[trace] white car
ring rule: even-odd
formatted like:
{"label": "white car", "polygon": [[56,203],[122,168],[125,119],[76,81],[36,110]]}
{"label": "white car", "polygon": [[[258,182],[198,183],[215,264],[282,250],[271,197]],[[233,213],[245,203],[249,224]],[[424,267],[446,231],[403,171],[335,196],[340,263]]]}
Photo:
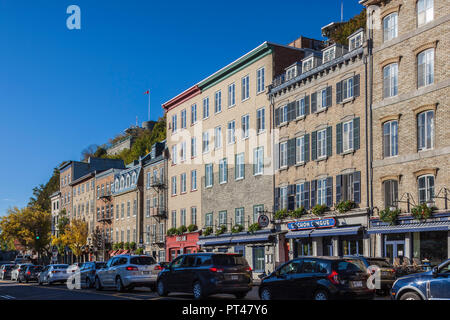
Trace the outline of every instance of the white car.
{"label": "white car", "polygon": [[14,281],[21,282],[21,280],[19,276],[19,273],[21,273],[25,272],[27,266],[31,266],[33,264],[27,263],[29,264],[19,264],[15,265],[15,266],[11,272],[11,281]]}
{"label": "white car", "polygon": [[69,265],[65,264],[57,264],[53,265],[49,265],[44,268],[40,273],[38,279],[38,284],[41,285],[46,283],[50,285],[57,282],[64,283],[65,283],[71,274],[67,272]]}

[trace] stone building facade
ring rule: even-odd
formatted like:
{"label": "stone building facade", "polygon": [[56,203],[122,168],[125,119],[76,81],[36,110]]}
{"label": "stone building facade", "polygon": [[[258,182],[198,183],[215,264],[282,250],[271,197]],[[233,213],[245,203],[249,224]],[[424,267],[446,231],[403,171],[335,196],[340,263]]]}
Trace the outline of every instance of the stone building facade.
{"label": "stone building facade", "polygon": [[60,191],[57,191],[50,196],[51,206],[52,226],[52,230],[51,232],[52,236],[58,236],[59,232],[58,228],[58,224],[60,211],[61,199],[61,195]]}

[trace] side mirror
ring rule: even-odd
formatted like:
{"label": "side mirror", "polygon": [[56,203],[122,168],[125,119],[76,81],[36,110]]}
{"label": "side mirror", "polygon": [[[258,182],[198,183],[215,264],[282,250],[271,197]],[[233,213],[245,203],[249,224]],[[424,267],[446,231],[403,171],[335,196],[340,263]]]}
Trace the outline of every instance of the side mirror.
{"label": "side mirror", "polygon": [[438,267],[434,267],[432,270],[432,273],[433,277],[437,277],[438,275]]}

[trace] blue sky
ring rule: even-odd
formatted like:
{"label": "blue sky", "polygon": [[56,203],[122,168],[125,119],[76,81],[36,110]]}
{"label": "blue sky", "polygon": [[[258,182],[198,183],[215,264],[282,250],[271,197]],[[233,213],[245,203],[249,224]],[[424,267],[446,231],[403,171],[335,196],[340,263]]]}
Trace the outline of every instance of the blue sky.
{"label": "blue sky", "polygon": [[[125,1],[103,0],[38,0],[32,1],[0,0],[0,141],[2,177],[0,181],[0,215],[4,214],[9,206],[26,206],[33,187],[47,181],[58,164],[65,160],[79,160],[82,149],[92,144],[101,144],[135,122],[137,115],[139,122],[147,120],[147,97],[143,94],[146,89],[151,89],[152,120],[162,116],[161,104],[221,68],[265,41],[287,44],[301,35],[321,39],[320,28],[331,22],[340,20],[340,0],[305,1],[301,0],[255,1],[159,1],[129,0]],[[81,30],[68,30],[66,26],[67,7],[74,4],[81,8]],[[349,19],[362,10],[357,0],[344,0],[344,19]]]}

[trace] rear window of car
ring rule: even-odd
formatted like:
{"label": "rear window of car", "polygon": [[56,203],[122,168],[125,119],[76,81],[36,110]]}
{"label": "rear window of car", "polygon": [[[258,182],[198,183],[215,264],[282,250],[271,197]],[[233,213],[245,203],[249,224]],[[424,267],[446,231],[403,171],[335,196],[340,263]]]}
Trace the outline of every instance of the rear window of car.
{"label": "rear window of car", "polygon": [[41,271],[43,269],[42,266],[30,266],[29,269],[31,271]]}
{"label": "rear window of car", "polygon": [[140,257],[134,257],[130,258],[130,264],[143,265],[151,265],[156,263],[154,259],[155,258],[144,256]]}
{"label": "rear window of car", "polygon": [[365,267],[362,261],[355,259],[348,259],[344,260],[335,262],[333,267],[335,268],[338,273],[348,273],[361,272],[365,272]]}
{"label": "rear window of car", "polygon": [[247,261],[246,260],[243,256],[237,255],[215,255],[217,256],[213,256],[213,262],[215,265],[226,266],[244,266],[248,265]]}
{"label": "rear window of car", "polygon": [[56,265],[52,267],[55,269],[67,269],[68,267],[68,265]]}
{"label": "rear window of car", "polygon": [[367,259],[369,265],[375,265],[382,268],[384,267],[387,268],[392,268],[392,266],[386,260],[380,259]]}

